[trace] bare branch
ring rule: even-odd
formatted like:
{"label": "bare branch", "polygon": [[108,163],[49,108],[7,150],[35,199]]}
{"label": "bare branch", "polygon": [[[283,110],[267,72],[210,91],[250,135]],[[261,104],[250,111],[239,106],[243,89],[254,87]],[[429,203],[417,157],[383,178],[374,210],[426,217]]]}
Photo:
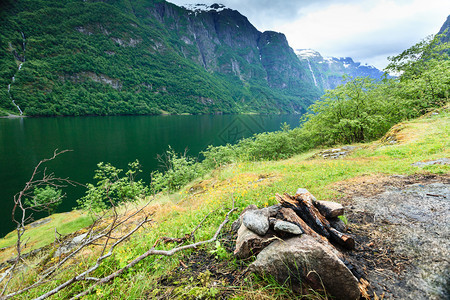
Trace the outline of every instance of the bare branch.
{"label": "bare branch", "polygon": [[233,200],[233,205],[232,209],[228,211],[224,220],[219,226],[214,235],[211,239],[194,243],[187,245],[174,248],[170,250],[158,250],[153,247],[149,250],[135,259],[129,263],[124,267],[113,273],[101,279],[91,286],[86,290],[79,294],[73,297],[72,299],[77,299],[86,295],[90,293],[93,289],[97,285],[105,283],[113,279],[149,256],[155,255],[170,256],[174,255],[176,253],[184,250],[196,248],[202,245],[210,243],[216,241],[218,236],[225,225],[229,220],[229,215],[236,210],[235,206],[234,197]]}

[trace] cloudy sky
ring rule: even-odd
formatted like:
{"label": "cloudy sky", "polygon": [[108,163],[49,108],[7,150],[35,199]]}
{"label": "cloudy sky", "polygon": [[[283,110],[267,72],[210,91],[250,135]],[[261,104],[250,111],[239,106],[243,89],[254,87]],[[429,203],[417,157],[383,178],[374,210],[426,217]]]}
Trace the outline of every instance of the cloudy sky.
{"label": "cloudy sky", "polygon": [[387,57],[398,54],[431,34],[436,34],[450,13],[450,0],[444,0],[217,0],[213,1],[205,0],[167,0],[178,5],[201,3],[211,4],[217,2],[237,10],[247,17],[252,24],[260,31],[271,30],[285,33],[291,47],[295,49],[309,48],[319,51],[323,56],[351,57],[356,61],[370,64],[382,69],[387,65]]}

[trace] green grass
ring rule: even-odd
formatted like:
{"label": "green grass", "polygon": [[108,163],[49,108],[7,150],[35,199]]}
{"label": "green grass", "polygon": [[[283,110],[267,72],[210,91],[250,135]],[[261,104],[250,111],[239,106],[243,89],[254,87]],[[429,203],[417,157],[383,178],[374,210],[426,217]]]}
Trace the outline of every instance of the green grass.
{"label": "green grass", "polygon": [[[406,175],[420,173],[449,174],[450,166],[437,165],[421,168],[410,165],[415,162],[430,160],[450,156],[449,148],[450,144],[450,114],[448,110],[443,110],[437,115],[428,116],[399,125],[388,134],[395,135],[398,142],[392,145],[377,141],[367,144],[358,144],[356,150],[350,156],[336,160],[328,160],[310,157],[321,150],[318,149],[281,161],[245,162],[232,164],[213,171],[211,174],[190,184],[177,193],[169,195],[158,195],[151,208],[154,212],[152,224],[134,235],[131,239],[116,249],[113,256],[105,262],[103,266],[91,275],[101,277],[121,267],[153,246],[156,240],[161,236],[181,237],[193,230],[207,214],[212,213],[195,234],[196,241],[205,240],[211,237],[231,206],[234,198],[238,211],[231,215],[234,220],[244,208],[253,203],[260,207],[275,204],[275,193],[286,193],[294,194],[298,187],[306,188],[320,200],[337,200],[343,196],[336,187],[346,180],[367,176],[387,176],[393,174],[402,174]],[[102,297],[122,299],[140,298],[161,287],[158,280],[170,272],[176,272],[181,260],[185,262],[192,250],[169,257],[149,257],[109,284],[98,287],[87,299]],[[285,299],[291,297],[282,287],[270,284],[270,288],[266,287],[266,281],[249,276],[241,279],[242,287],[213,286],[216,290],[232,290],[233,299]],[[93,263],[96,249],[90,249],[90,254],[74,258],[71,268],[62,274],[60,280],[68,279],[72,274],[86,269]],[[30,236],[48,236],[48,242],[54,237],[49,224],[45,230],[43,225],[41,229],[37,228],[29,231]],[[81,291],[86,284],[77,284],[55,296],[61,298],[72,296]],[[59,281],[53,281],[40,289],[20,296],[24,299],[34,297],[56,285]],[[240,264],[230,255],[221,255],[216,263],[227,262],[232,267]],[[210,281],[200,288],[196,286],[199,293],[216,293]],[[161,244],[157,248],[170,250],[175,244]],[[205,247],[205,251],[215,251],[217,248],[215,244]],[[180,289],[187,288],[188,284],[180,283]],[[35,273],[28,271],[29,278],[34,278]],[[319,299],[320,295],[313,294],[309,297]],[[80,226],[73,221],[74,230]],[[6,244],[2,239],[0,245]]]}
{"label": "green grass", "polygon": [[[26,231],[22,237],[22,241],[26,241],[27,246],[24,250],[24,253],[46,246],[54,242],[55,236],[55,229],[62,235],[67,235],[92,224],[93,219],[86,214],[79,211],[74,211],[70,212],[50,215],[51,221],[31,229],[30,225],[26,226]],[[0,248],[6,248],[4,251],[0,252],[0,261],[3,261],[12,257],[15,250],[13,246],[17,243],[17,231],[12,231],[0,240]]]}

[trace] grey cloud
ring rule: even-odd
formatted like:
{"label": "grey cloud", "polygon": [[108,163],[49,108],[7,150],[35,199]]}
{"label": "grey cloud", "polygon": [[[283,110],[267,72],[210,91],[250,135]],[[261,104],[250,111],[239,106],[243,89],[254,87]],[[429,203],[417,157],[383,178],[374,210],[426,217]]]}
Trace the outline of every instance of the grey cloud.
{"label": "grey cloud", "polygon": [[337,1],[323,0],[246,0],[198,0],[194,1],[184,0],[167,0],[180,6],[186,3],[203,3],[207,4],[220,3],[232,9],[238,10],[241,14],[245,15],[256,28],[260,30],[270,30],[275,23],[288,22],[296,19],[303,14],[301,9],[311,6],[318,6],[322,5],[327,6],[331,4],[358,2],[358,0],[341,0]]}

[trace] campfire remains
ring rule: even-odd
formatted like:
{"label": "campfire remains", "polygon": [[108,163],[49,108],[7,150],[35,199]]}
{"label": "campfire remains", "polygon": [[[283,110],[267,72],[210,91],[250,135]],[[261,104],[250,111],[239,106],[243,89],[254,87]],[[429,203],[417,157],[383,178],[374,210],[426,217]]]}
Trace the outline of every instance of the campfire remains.
{"label": "campfire remains", "polygon": [[302,282],[306,282],[311,288],[318,290],[324,290],[337,299],[359,299],[360,293],[358,285],[358,281],[344,263],[343,255],[333,244],[340,248],[351,250],[355,247],[354,239],[346,232],[346,225],[337,217],[344,214],[344,207],[336,202],[322,201],[317,201],[315,197],[305,189],[298,189],[294,197],[286,193],[283,195],[275,194],[279,204],[270,207],[259,209],[254,205],[247,207],[242,213],[240,217],[233,225],[233,229],[238,232],[234,254],[239,258],[244,259],[256,254],[256,259],[250,266],[250,270],[260,274],[269,274],[282,284],[287,283],[295,290],[302,291]]}

